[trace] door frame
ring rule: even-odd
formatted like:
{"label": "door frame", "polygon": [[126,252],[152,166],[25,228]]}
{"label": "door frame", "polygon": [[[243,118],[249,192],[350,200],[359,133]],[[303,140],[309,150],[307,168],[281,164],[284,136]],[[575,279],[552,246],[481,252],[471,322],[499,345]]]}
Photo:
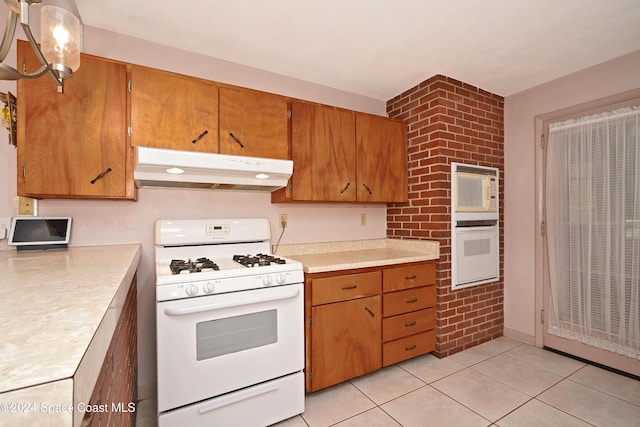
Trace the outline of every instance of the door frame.
{"label": "door frame", "polygon": [[536,223],[535,244],[535,343],[536,347],[548,347],[607,366],[640,376],[640,363],[636,360],[574,341],[550,335],[545,333],[545,326],[548,322],[548,313],[549,275],[546,246],[546,237],[543,233],[545,217],[545,163],[548,128],[550,123],[636,105],[640,105],[640,88],[567,108],[535,117],[535,188],[536,206],[535,219]]}

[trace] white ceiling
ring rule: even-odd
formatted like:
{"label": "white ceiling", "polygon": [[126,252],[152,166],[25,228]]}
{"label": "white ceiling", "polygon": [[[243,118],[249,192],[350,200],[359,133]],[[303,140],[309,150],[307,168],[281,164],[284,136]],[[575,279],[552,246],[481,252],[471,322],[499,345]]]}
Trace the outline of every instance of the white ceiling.
{"label": "white ceiling", "polygon": [[507,96],[588,67],[640,49],[640,1],[633,0],[227,0],[76,0],[84,24],[195,52],[213,57],[382,100],[387,100],[436,74],[443,74],[500,95]]}

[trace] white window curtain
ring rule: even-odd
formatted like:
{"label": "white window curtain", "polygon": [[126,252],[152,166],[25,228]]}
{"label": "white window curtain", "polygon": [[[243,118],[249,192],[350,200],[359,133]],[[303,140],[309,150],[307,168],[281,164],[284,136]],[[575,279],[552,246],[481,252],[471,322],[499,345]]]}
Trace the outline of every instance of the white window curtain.
{"label": "white window curtain", "polygon": [[640,107],[633,107],[550,125],[548,142],[546,168],[546,217],[551,293],[548,333],[552,334],[640,360]]}

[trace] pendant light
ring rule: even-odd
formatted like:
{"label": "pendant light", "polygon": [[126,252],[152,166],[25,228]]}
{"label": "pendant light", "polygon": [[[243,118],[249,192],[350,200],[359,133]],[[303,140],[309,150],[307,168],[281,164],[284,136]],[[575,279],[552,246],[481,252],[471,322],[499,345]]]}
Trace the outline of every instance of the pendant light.
{"label": "pendant light", "polygon": [[[58,91],[62,93],[63,80],[70,77],[80,67],[81,23],[74,0],[4,0],[9,10],[9,14],[0,50],[0,80],[13,80],[38,78],[48,73],[58,86]],[[42,65],[40,69],[30,74],[22,73],[4,63],[14,38],[16,25],[19,22],[31,46]],[[29,19],[30,5],[41,4],[41,27],[40,31],[41,43],[41,49],[36,41],[29,26]]]}

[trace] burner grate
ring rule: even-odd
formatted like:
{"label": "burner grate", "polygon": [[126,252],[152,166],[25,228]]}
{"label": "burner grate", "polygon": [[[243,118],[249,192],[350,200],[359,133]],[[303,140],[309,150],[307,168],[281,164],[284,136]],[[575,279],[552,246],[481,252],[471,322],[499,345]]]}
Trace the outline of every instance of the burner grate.
{"label": "burner grate", "polygon": [[186,260],[188,261],[183,260],[173,259],[170,263],[170,267],[172,274],[181,274],[198,272],[207,271],[216,271],[220,269],[219,266],[209,259],[203,257],[196,260],[195,262],[190,259]]}
{"label": "burner grate", "polygon": [[259,253],[255,255],[234,255],[233,260],[237,262],[246,267],[251,267],[268,266],[272,264],[286,264],[286,260],[276,257],[272,255],[264,254]]}

